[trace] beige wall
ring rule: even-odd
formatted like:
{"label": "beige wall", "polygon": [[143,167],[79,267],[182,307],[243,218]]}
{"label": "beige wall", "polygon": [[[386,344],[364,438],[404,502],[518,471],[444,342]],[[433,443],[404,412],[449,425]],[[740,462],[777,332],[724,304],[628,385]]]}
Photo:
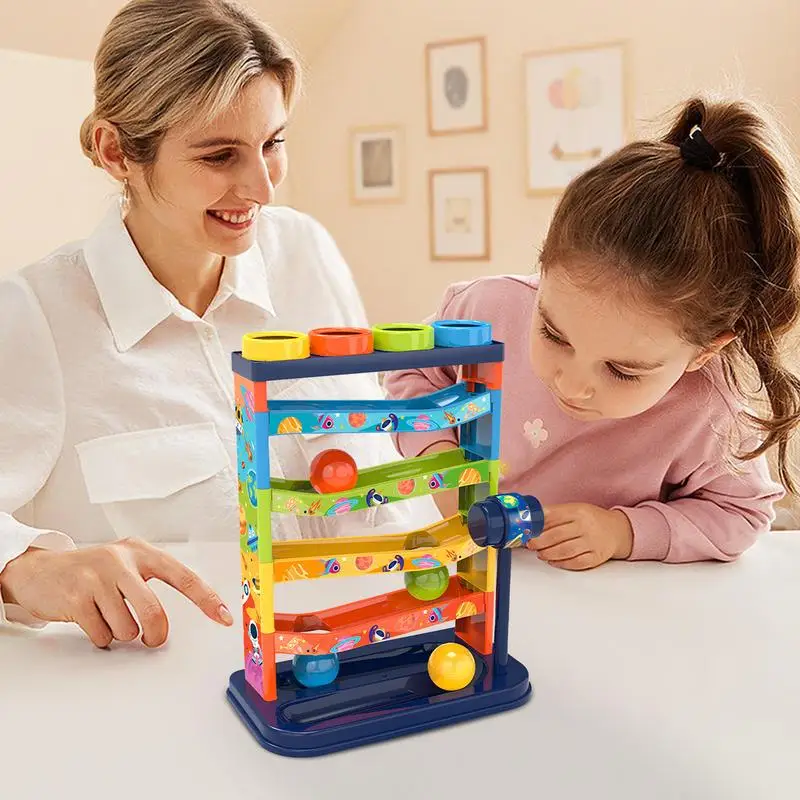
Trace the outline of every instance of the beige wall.
{"label": "beige wall", "polygon": [[91,107],[92,81],[91,67],[87,62],[49,57],[0,49],[0,97],[3,101],[0,116],[0,173],[3,190],[0,194],[0,242],[2,246],[0,274],[7,273],[43,256],[63,243],[87,235],[116,193],[115,185],[82,155],[78,140],[79,125]]}
{"label": "beige wall", "polygon": [[[4,48],[60,57],[88,60],[92,59],[103,32],[116,12],[125,4],[126,0],[2,0],[0,4],[0,49]],[[327,40],[331,32],[360,0],[244,0],[246,4],[296,46],[305,59],[310,59]]]}
{"label": "beige wall", "polygon": [[[800,111],[796,103],[800,63],[796,43],[800,20],[799,4],[776,0],[646,0],[565,0],[547,4],[518,0],[362,0],[312,63],[307,95],[299,110],[291,134],[293,202],[319,217],[331,230],[354,269],[373,322],[419,318],[432,311],[447,283],[482,274],[530,270],[553,206],[551,199],[535,199],[525,196],[522,55],[527,51],[624,38],[630,40],[634,111],[637,119],[649,118],[696,89],[725,87],[730,81],[776,106],[796,138],[800,136]],[[489,132],[432,138],[426,134],[424,60],[426,42],[479,35],[488,37]],[[488,263],[432,263],[428,257],[427,170],[431,168],[488,165],[491,170],[492,261]],[[400,205],[352,206],[348,200],[348,129],[352,126],[391,124],[405,126],[407,199]]]}

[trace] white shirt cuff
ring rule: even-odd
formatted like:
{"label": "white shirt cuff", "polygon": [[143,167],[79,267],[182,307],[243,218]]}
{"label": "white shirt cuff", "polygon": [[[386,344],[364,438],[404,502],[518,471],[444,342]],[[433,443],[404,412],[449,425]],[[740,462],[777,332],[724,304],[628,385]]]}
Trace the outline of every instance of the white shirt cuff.
{"label": "white shirt cuff", "polygon": [[[24,548],[15,555],[6,560],[6,564],[31,547],[60,551],[75,550],[76,546],[73,540],[64,533],[53,531],[36,531],[31,528],[31,538]],[[34,617],[18,605],[4,602],[0,590],[0,625],[22,626],[32,628],[43,628],[47,623]],[[4,568],[5,564],[0,564],[0,568]]]}

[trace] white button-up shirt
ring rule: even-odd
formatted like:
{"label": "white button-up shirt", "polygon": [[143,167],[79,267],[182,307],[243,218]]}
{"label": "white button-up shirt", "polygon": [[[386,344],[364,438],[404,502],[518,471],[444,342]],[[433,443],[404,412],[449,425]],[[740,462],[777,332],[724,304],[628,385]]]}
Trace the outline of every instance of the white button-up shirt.
{"label": "white button-up shirt", "polygon": [[[287,208],[265,208],[259,216],[256,244],[244,254],[226,261],[217,294],[202,319],[181,305],[148,271],[115,207],[89,239],[63,248],[0,283],[0,568],[32,545],[65,548],[134,536],[157,542],[237,539],[239,531],[235,431],[231,351],[240,349],[244,332],[273,329],[307,331],[318,326],[365,326],[365,313],[349,269],[327,231],[310,217]],[[421,498],[331,518],[272,515],[275,540],[409,530],[440,519],[431,498]],[[307,478],[310,461],[318,451],[337,446],[350,452],[360,469],[400,459],[389,436],[361,435],[282,437],[270,441],[271,471],[276,477]],[[384,397],[374,374],[273,382],[267,387],[270,399],[376,399]],[[0,618],[33,624],[21,610],[0,600]]]}

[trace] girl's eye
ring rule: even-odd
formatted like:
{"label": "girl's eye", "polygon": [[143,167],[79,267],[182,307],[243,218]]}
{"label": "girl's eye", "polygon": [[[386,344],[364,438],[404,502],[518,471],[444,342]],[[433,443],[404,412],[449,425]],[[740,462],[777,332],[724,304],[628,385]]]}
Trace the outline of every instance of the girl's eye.
{"label": "girl's eye", "polygon": [[[636,375],[628,374],[621,371],[612,364],[608,363],[607,368],[613,379],[623,382],[639,382],[642,376]],[[554,344],[564,347],[569,347],[568,343],[559,337],[549,328],[545,325],[540,325],[540,334],[548,341]]]}
{"label": "girl's eye", "polygon": [[547,340],[551,342],[562,346],[566,346],[567,344],[549,329],[545,324],[540,327],[540,332],[543,337]]}
{"label": "girl's eye", "polygon": [[616,380],[624,382],[637,382],[641,380],[641,376],[624,373],[619,370],[611,364],[607,365],[610,375]]}

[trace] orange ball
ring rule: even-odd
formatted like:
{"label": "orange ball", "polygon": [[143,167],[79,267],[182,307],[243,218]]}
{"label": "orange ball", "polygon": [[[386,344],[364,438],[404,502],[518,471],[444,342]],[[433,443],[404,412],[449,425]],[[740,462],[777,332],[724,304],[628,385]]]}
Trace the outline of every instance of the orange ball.
{"label": "orange ball", "polygon": [[349,491],[355,487],[358,479],[358,471],[354,459],[344,451],[336,449],[329,449],[319,453],[312,461],[310,467],[310,482],[315,491],[324,494]]}

